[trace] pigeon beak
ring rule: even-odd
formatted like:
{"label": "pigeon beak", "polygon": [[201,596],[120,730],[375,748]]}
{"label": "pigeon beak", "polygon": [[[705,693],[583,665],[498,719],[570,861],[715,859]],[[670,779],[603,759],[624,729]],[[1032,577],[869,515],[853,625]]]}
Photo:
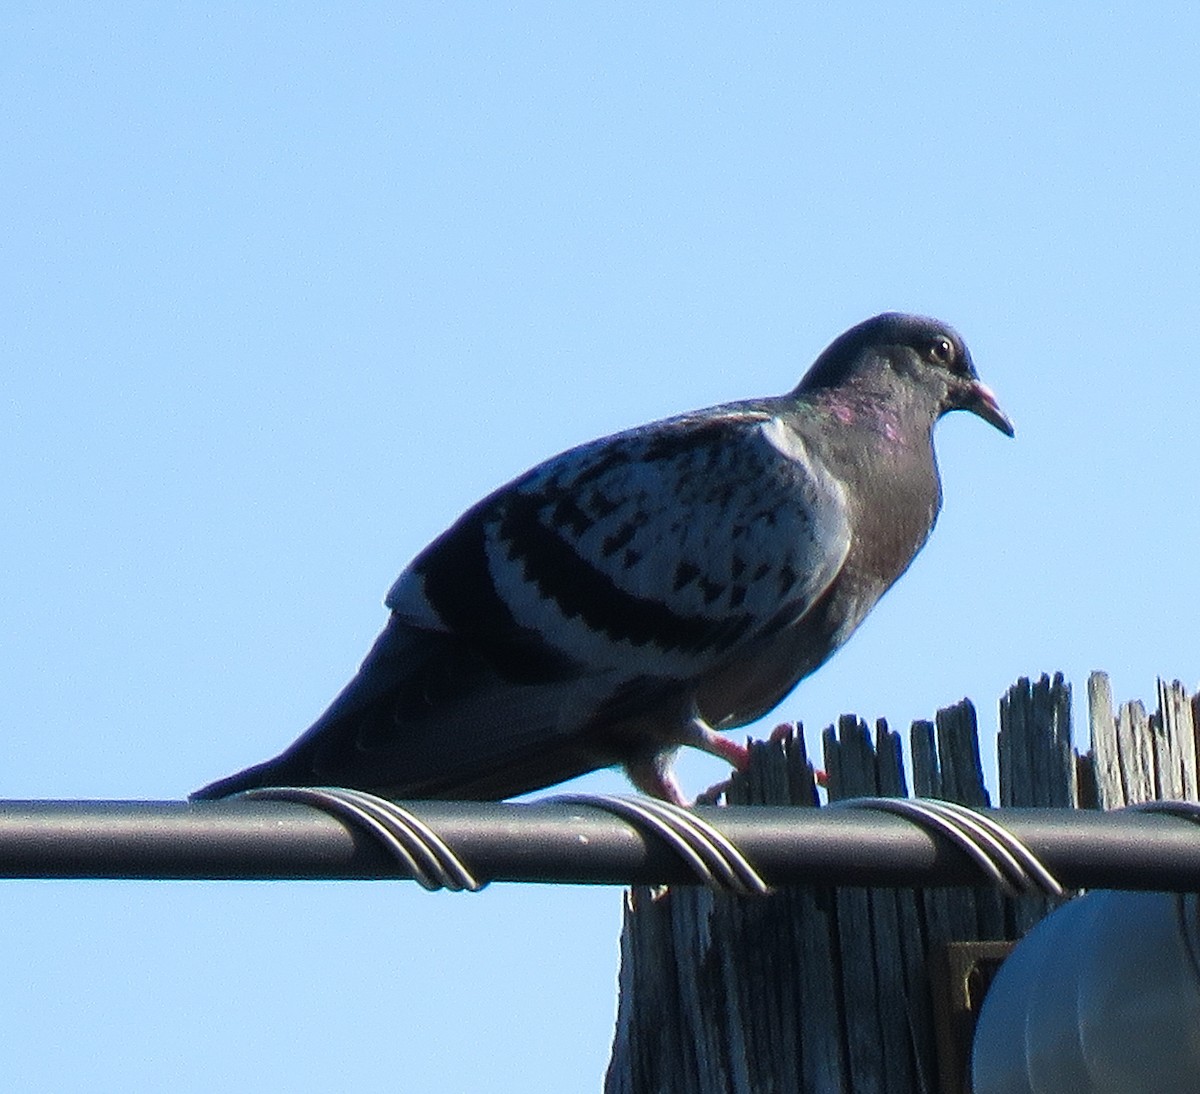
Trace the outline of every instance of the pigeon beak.
{"label": "pigeon beak", "polygon": [[999,407],[996,397],[989,387],[976,378],[970,385],[968,400],[964,408],[974,413],[1008,436],[1013,437],[1015,432],[1012,422]]}

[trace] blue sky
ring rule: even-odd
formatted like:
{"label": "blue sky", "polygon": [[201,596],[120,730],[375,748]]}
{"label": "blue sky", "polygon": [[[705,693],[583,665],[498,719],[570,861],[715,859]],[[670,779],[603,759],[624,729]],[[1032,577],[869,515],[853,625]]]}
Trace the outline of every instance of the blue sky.
{"label": "blue sky", "polygon": [[[0,555],[6,562],[0,593],[0,797],[172,798],[280,749],[309,724],[349,677],[385,619],[381,598],[406,561],[480,495],[559,449],[620,428],[721,400],[786,391],[833,336],[882,309],[918,310],[954,322],[1018,428],[1014,442],[963,414],[938,429],[946,507],[930,545],[849,646],[776,711],[816,732],[845,710],[906,723],[970,694],[990,732],[998,696],[1018,675],[1065,670],[1081,698],[1091,668],[1111,670],[1119,698],[1152,697],[1156,673],[1197,682],[1196,334],[1200,73],[1195,64],[1200,13],[1185,4],[966,11],[957,5],[844,5],[829,14],[781,5],[123,5],[7,4],[0,16]],[[0,965],[3,1072],[12,1090],[206,1090],[251,1078],[262,1090],[386,1083],[391,1090],[564,1091],[599,1087],[615,1008],[619,890],[497,886],[476,897],[429,895],[408,884],[23,883],[4,884]],[[723,771],[701,756],[680,765],[684,784],[697,790]],[[623,790],[616,774],[599,773],[578,788]]]}

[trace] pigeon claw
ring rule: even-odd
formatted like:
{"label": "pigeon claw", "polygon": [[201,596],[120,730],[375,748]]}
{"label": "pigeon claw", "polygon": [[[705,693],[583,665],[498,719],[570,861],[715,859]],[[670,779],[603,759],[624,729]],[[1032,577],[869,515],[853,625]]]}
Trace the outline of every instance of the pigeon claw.
{"label": "pigeon claw", "polygon": [[685,738],[682,743],[721,758],[740,771],[745,771],[749,764],[750,752],[747,746],[723,735],[712,728],[698,715],[693,715],[688,725]]}

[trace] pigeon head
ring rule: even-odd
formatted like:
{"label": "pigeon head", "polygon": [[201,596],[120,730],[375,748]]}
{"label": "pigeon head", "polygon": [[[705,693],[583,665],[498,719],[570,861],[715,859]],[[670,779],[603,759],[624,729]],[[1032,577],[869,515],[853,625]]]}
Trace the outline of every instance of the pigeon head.
{"label": "pigeon head", "polygon": [[913,405],[928,414],[930,422],[953,410],[969,410],[1010,437],[1015,433],[1012,423],[1000,408],[992,391],[980,380],[965,343],[953,328],[934,319],[898,313],[883,313],[845,332],[825,349],[798,386],[795,394],[807,396],[824,389],[844,389]]}

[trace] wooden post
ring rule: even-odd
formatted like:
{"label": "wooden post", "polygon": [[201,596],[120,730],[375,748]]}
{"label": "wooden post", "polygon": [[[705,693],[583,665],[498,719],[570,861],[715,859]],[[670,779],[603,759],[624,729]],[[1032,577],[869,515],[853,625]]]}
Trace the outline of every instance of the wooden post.
{"label": "wooden post", "polygon": [[[936,976],[960,976],[963,996],[976,1007],[986,988],[981,969],[946,947],[956,942],[1017,940],[1051,908],[1043,898],[1006,899],[990,888],[927,890],[789,887],[764,898],[739,898],[683,886],[659,890],[636,887],[626,895],[616,1034],[605,1086],[607,1094],[720,1094],[794,1091],[899,1094],[964,1090],[972,1014],[947,1012]],[[1163,795],[1196,799],[1200,694],[1189,698],[1180,684],[1159,685],[1158,712],[1149,716],[1138,702],[1114,710],[1107,678],[1095,673],[1088,683],[1093,749],[1081,758],[1071,748],[1071,692],[1061,675],[1017,682],[1000,701],[999,800],[1005,806],[1109,807]],[[966,699],[911,727],[912,783],[916,794],[985,807],[991,801],[983,780],[975,707]],[[909,793],[899,738],[882,720],[872,729],[855,716],[844,716],[822,736],[830,799]],[[728,803],[816,806],[818,797],[800,726],[772,741],[752,744],[750,769],[735,776],[726,794]],[[942,1037],[939,1045],[935,1001],[942,1003]],[[996,965],[1005,950],[980,948]]]}
{"label": "wooden post", "polygon": [[1095,772],[1097,797],[1102,808],[1116,808],[1144,801],[1169,799],[1198,800],[1197,730],[1200,725],[1200,691],[1190,698],[1181,682],[1158,681],[1158,709],[1150,715],[1140,701],[1127,702],[1115,709],[1109,679],[1098,671],[1089,677],[1090,721],[1092,748],[1091,758]]}

